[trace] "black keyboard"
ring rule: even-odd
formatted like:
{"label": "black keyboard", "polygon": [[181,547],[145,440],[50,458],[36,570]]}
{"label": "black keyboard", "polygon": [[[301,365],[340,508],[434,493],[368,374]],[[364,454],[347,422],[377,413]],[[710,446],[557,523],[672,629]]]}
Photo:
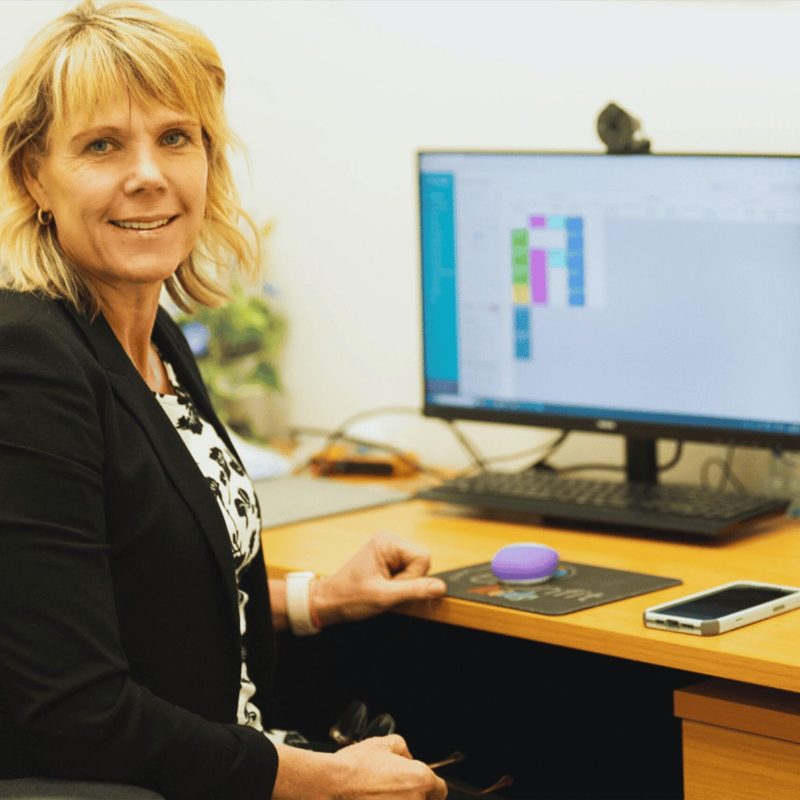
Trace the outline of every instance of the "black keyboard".
{"label": "black keyboard", "polygon": [[561,477],[549,472],[528,470],[515,473],[483,472],[473,476],[454,479],[439,486],[421,491],[418,497],[477,507],[494,511],[520,512],[561,519],[713,536],[726,532],[736,526],[759,518],[784,513],[790,502],[784,499],[723,493],[682,485],[619,483]]}

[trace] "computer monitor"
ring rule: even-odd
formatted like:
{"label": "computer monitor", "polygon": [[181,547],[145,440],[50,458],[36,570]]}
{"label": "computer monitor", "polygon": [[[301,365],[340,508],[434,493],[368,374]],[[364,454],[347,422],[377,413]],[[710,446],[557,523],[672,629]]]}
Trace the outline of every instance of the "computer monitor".
{"label": "computer monitor", "polygon": [[422,152],[418,154],[421,246],[424,377],[424,413],[430,416],[622,434],[627,438],[628,480],[656,481],[655,439],[691,440],[800,450],[800,157],[756,155],[619,155],[543,152]]}

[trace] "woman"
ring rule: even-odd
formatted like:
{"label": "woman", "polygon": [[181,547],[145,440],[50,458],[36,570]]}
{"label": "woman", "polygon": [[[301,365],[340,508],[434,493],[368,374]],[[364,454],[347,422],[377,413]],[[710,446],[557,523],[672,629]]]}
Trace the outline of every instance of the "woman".
{"label": "woman", "polygon": [[400,736],[371,739],[329,755],[275,744],[263,733],[271,714],[265,699],[275,654],[273,631],[290,625],[296,633],[312,633],[324,624],[367,617],[400,601],[441,596],[442,581],[426,577],[428,555],[392,537],[378,537],[333,575],[313,582],[307,575],[268,583],[259,549],[258,503],[224,428],[216,416],[185,340],[158,303],[163,287],[183,309],[193,302],[214,304],[224,297],[224,265],[234,260],[252,274],[257,255],[236,225],[241,218],[225,154],[231,138],[222,113],[224,74],[216,50],[199,31],[136,2],[96,6],[89,0],[47,27],[28,47],[9,79],[0,107],[0,264],[0,527],[0,778],[38,775],[132,783],[154,789],[169,798],[442,798],[444,783],[410,754]]}

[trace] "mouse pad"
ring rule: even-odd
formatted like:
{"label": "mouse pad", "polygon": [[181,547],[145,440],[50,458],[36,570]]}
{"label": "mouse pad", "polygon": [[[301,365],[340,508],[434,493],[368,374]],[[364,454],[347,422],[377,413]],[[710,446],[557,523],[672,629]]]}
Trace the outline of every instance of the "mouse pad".
{"label": "mouse pad", "polygon": [[512,586],[500,584],[491,572],[490,563],[488,562],[436,574],[447,583],[446,596],[547,615],[560,615],[681,584],[682,580],[633,572],[616,570],[583,564],[560,562],[553,576],[546,583],[530,586]]}

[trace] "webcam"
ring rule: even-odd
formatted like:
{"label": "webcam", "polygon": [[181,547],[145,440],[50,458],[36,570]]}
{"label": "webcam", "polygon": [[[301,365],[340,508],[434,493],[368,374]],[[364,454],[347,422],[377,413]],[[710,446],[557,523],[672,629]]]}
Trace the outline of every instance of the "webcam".
{"label": "webcam", "polygon": [[639,120],[614,103],[609,103],[600,113],[597,119],[597,131],[601,141],[606,145],[608,154],[637,154],[650,152],[650,140],[641,138],[641,125]]}

